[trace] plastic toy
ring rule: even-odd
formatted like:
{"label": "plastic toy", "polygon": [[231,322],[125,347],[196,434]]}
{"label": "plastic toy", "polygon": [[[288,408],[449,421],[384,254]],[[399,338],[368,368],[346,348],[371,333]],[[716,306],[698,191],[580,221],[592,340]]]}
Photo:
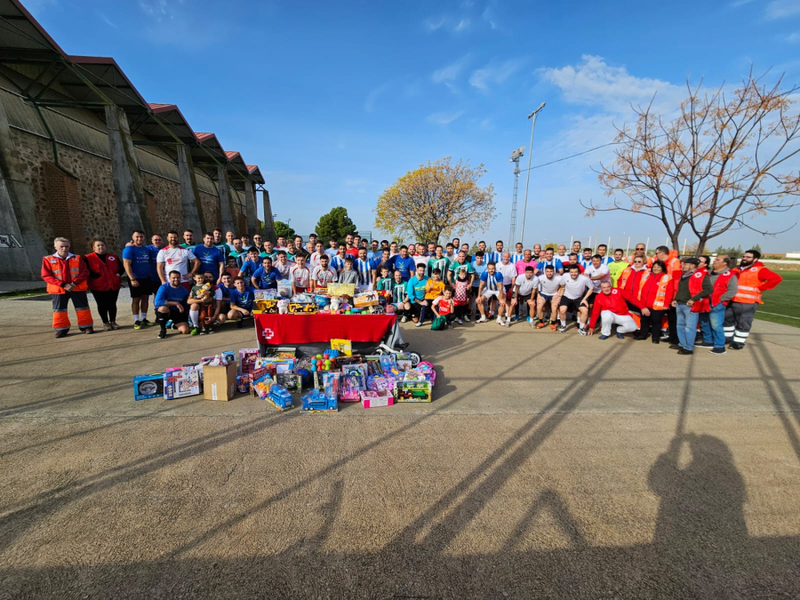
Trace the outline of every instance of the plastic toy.
{"label": "plastic toy", "polygon": [[278,314],[288,314],[289,300],[286,298],[280,298],[277,302]]}
{"label": "plastic toy", "polygon": [[337,396],[323,393],[318,390],[312,390],[302,396],[302,400],[301,411],[306,412],[321,412],[325,413],[338,412]]}
{"label": "plastic toy", "polygon": [[398,381],[395,383],[394,398],[397,403],[405,403],[432,402],[431,385],[429,381]]}
{"label": "plastic toy", "polygon": [[360,399],[360,375],[357,373],[342,374],[339,392],[339,400],[346,402],[358,402]]}
{"label": "plastic toy", "polygon": [[267,398],[278,410],[282,412],[293,407],[291,393],[284,387],[278,384],[273,384]]}
{"label": "plastic toy", "polygon": [[360,394],[363,408],[373,408],[394,405],[394,400],[392,394],[387,391],[362,391]]}

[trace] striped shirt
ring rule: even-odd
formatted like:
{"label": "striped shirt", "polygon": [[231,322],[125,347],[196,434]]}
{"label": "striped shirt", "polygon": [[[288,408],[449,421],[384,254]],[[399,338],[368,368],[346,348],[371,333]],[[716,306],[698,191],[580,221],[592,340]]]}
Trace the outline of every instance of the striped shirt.
{"label": "striped shirt", "polygon": [[523,254],[512,253],[510,257],[510,263],[515,265],[517,261],[523,260],[524,256]]}
{"label": "striped shirt", "polygon": [[355,260],[354,265],[354,269],[359,273],[359,287],[369,287],[372,282],[372,265],[369,259],[362,260],[361,258]]}
{"label": "striped shirt", "polygon": [[345,258],[341,257],[337,254],[330,259],[330,266],[338,273],[344,269]]}
{"label": "striped shirt", "polygon": [[484,264],[488,264],[490,262],[500,263],[502,259],[502,253],[495,251],[486,251],[484,258]]}

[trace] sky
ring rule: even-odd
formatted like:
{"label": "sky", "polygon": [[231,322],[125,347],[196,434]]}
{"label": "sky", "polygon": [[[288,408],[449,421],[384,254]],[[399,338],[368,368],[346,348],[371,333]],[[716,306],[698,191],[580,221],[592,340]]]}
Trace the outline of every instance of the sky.
{"label": "sky", "polygon": [[[631,107],[656,98],[656,106],[667,115],[686,97],[686,83],[733,87],[753,69],[774,79],[783,72],[787,87],[800,83],[800,0],[675,0],[665,3],[575,1],[571,3],[468,0],[450,2],[328,1],[295,2],[176,0],[22,0],[67,54],[112,56],[148,102],[177,104],[195,131],[214,131],[225,149],[240,151],[247,163],[259,165],[271,197],[273,213],[304,235],[312,231],[319,217],[335,206],[345,206],[359,229],[383,237],[373,226],[377,197],[399,177],[423,163],[449,156],[486,166],[482,184],[494,184],[497,218],[465,241],[508,239],[513,183],[512,150],[524,145],[523,170],[527,165],[531,121],[525,117],[543,101],[546,105],[537,118],[531,163],[534,167],[613,141],[616,127],[634,121]],[[524,244],[599,239],[616,247],[649,239],[651,247],[666,240],[662,224],[647,217],[616,212],[587,217],[579,201],[608,202],[592,168],[614,159],[612,146],[531,170]],[[728,233],[710,245],[759,245],[768,252],[800,251],[800,225],[770,238],[747,230]],[[778,231],[800,221],[799,206],[786,214],[761,217],[753,225]],[[522,173],[516,238],[520,235],[526,176]],[[791,164],[796,175],[800,161]]]}

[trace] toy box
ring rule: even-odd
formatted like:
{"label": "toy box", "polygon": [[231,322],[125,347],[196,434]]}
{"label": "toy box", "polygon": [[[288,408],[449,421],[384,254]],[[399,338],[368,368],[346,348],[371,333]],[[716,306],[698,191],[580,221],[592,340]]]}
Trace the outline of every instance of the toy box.
{"label": "toy box", "polygon": [[432,391],[430,382],[426,381],[397,381],[395,384],[394,397],[394,401],[398,403],[403,403],[432,402]]}
{"label": "toy box", "polygon": [[328,284],[327,288],[327,292],[330,297],[336,297],[347,296],[352,297],[355,292],[355,284],[349,284],[337,283],[333,282]]}
{"label": "toy box", "polygon": [[263,300],[271,300],[275,299],[277,294],[277,289],[272,289],[258,290],[254,290],[254,296],[256,301]]}
{"label": "toy box", "polygon": [[387,391],[374,391],[369,390],[360,392],[361,401],[364,408],[372,408],[390,406],[394,404],[394,400],[392,394]]}
{"label": "toy box", "polygon": [[259,357],[259,352],[258,348],[247,348],[239,350],[239,374],[245,374],[250,372],[256,368],[256,361]]}
{"label": "toy box", "polygon": [[274,298],[270,299],[256,299],[255,304],[256,311],[266,314],[278,314],[278,304],[277,299]]}
{"label": "toy box", "polygon": [[317,390],[312,390],[302,396],[301,411],[308,412],[314,412],[331,413],[338,412],[338,405],[336,395],[326,394]]}
{"label": "toy box", "polygon": [[237,382],[236,365],[232,363],[224,366],[206,366],[204,369],[204,397],[207,400],[222,401],[229,401],[235,396],[237,389]]}
{"label": "toy box", "polygon": [[165,399],[174,399],[197,395],[201,394],[200,377],[197,369],[193,367],[180,367],[166,370],[163,377],[163,387]]}
{"label": "toy box", "polygon": [[274,382],[268,370],[266,369],[258,369],[250,373],[250,387],[253,395],[265,401],[269,393],[270,389]]}
{"label": "toy box", "polygon": [[352,344],[351,340],[343,339],[331,339],[330,341],[331,349],[337,351],[341,354],[348,356],[352,356]]}
{"label": "toy box", "polygon": [[316,314],[318,311],[318,305],[314,302],[290,302],[288,305],[288,314]]}
{"label": "toy box", "polygon": [[410,354],[406,353],[398,353],[395,357],[397,368],[402,371],[410,369],[413,367],[413,362]]}
{"label": "toy box", "polygon": [[292,287],[291,282],[287,279],[282,279],[277,281],[277,296],[280,298],[290,298],[292,295]]}
{"label": "toy box", "polygon": [[395,379],[390,376],[376,375],[368,375],[367,380],[367,389],[371,391],[381,391],[392,392],[394,388]]}
{"label": "toy box", "polygon": [[341,370],[342,370],[343,377],[355,377],[359,390],[367,390],[367,378],[368,374],[366,365],[362,363],[358,364],[351,364],[343,365]]}
{"label": "toy box", "polygon": [[276,384],[271,387],[267,398],[278,410],[282,412],[293,407],[292,396],[290,392],[281,385]]}
{"label": "toy box", "polygon": [[358,402],[360,399],[360,392],[362,388],[360,386],[360,373],[342,373],[340,380],[338,399],[344,402]]}
{"label": "toy box", "polygon": [[164,373],[144,375],[137,376],[133,378],[134,400],[136,401],[164,396]]}
{"label": "toy box", "polygon": [[302,377],[300,374],[290,373],[277,373],[274,378],[276,384],[282,386],[291,393],[300,392],[302,389]]}
{"label": "toy box", "polygon": [[323,375],[323,390],[325,394],[338,397],[340,391],[341,379],[341,373],[337,372],[325,372]]}
{"label": "toy box", "polygon": [[293,358],[280,358],[271,356],[269,357],[260,357],[255,360],[255,368],[270,368],[273,372],[273,374],[278,373],[286,373],[291,372],[294,368],[297,360]]}
{"label": "toy box", "polygon": [[359,309],[379,305],[379,295],[374,291],[371,290],[358,293],[353,298],[353,305]]}
{"label": "toy box", "polygon": [[236,385],[238,393],[249,394],[251,391],[251,379],[250,380],[252,373],[241,375],[236,375]]}

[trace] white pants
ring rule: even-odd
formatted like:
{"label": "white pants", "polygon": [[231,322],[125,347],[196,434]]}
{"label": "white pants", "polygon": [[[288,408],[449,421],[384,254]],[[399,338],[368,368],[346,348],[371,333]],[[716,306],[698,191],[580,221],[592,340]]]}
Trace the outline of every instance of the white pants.
{"label": "white pants", "polygon": [[635,331],[637,328],[636,323],[630,315],[619,315],[608,310],[606,310],[601,312],[601,317],[602,323],[601,330],[601,334],[605,336],[610,336],[612,331],[612,325],[617,324],[617,333],[626,333]]}

